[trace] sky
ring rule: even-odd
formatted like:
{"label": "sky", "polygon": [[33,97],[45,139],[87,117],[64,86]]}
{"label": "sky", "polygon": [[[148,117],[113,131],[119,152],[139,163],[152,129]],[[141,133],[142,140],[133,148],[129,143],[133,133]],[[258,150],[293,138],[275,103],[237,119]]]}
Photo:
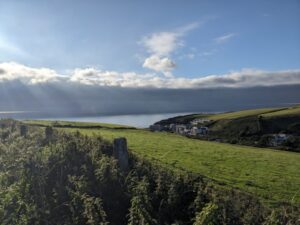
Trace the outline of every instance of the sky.
{"label": "sky", "polygon": [[[140,89],[137,91],[150,90],[159,93],[163,89],[175,89],[180,93],[183,89],[203,91],[205,89],[235,88],[236,89],[266,87],[271,91],[270,87],[300,84],[300,0],[255,0],[251,1],[237,0],[192,0],[188,1],[170,0],[160,1],[130,0],[118,1],[90,0],[86,1],[76,0],[52,1],[38,0],[0,0],[0,84],[22,83],[28,90],[35,90],[42,86],[65,89],[72,85],[77,87],[78,91],[82,89],[89,91],[96,88],[102,91],[106,88],[118,89]],[[2,89],[9,93],[11,85],[2,85]],[[116,104],[120,101],[120,97],[110,100]],[[53,99],[53,92],[49,92],[48,99]],[[176,107],[167,111],[179,110]],[[165,104],[171,104],[166,98]],[[16,108],[19,102],[14,102]]]}

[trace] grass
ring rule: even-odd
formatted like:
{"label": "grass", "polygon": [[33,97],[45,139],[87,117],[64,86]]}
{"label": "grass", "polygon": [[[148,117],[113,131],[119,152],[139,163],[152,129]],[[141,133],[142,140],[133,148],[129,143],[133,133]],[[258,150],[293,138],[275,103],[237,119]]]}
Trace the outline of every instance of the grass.
{"label": "grass", "polygon": [[[84,134],[89,135],[100,135],[105,138],[111,140],[117,137],[125,137],[127,138],[130,151],[138,156],[157,161],[173,169],[192,172],[202,175],[229,186],[239,188],[247,192],[255,194],[265,202],[271,204],[282,201],[298,204],[300,203],[300,154],[298,153],[234,145],[219,143],[196,140],[165,132],[155,133],[146,130],[130,129],[114,129],[112,124],[109,128],[89,128],[91,129],[80,128],[80,123],[70,123],[79,128],[59,128],[69,131],[79,131]],[[48,124],[48,122],[40,122],[43,124]],[[36,120],[35,124],[41,123]]]}
{"label": "grass", "polygon": [[213,120],[221,120],[225,119],[229,120],[252,116],[258,116],[260,115],[264,117],[272,117],[293,116],[300,116],[300,105],[295,105],[295,106],[287,108],[268,108],[254,109],[239,111],[234,112],[222,113],[210,115],[205,115],[201,114],[197,115],[197,114],[192,117],[198,118],[202,118],[204,117]]}
{"label": "grass", "polygon": [[236,119],[238,118],[252,116],[259,115],[267,113],[271,113],[275,111],[275,112],[281,109],[279,108],[265,108],[261,109],[255,109],[239,111],[236,112],[222,113],[209,116],[206,118],[213,120],[230,119]]}
{"label": "grass", "polygon": [[58,127],[63,126],[80,128],[81,127],[85,127],[94,128],[92,127],[99,128],[122,128],[134,128],[132,127],[123,125],[115,124],[102,123],[84,122],[78,122],[60,121],[54,121],[36,120],[25,120],[24,123],[29,124],[35,125],[50,126],[56,126]]}
{"label": "grass", "polygon": [[285,108],[285,109],[274,112],[264,114],[263,117],[273,117],[290,116],[300,116],[300,107],[299,105],[297,106],[292,107],[288,108]]}

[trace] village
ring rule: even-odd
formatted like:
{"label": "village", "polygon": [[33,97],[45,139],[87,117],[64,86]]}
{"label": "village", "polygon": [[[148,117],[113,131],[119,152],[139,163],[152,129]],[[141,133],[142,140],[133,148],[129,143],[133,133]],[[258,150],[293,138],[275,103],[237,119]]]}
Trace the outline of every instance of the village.
{"label": "village", "polygon": [[[200,138],[204,138],[207,140],[215,141],[220,142],[229,142],[224,139],[220,137],[210,137],[209,127],[206,125],[209,125],[212,121],[212,120],[204,118],[197,118],[185,124],[177,124],[173,123],[169,124],[161,124],[157,123],[149,126],[149,130],[153,132],[170,132],[189,137]],[[277,133],[275,134],[270,134],[266,136],[268,136],[268,140],[266,144],[269,146],[275,147],[284,145],[288,140],[292,138],[292,135],[283,133]],[[257,145],[258,141],[255,141],[253,145]]]}
{"label": "village", "polygon": [[158,132],[165,131],[171,132],[186,136],[195,136],[193,137],[201,136],[205,136],[209,134],[209,128],[206,126],[203,125],[206,124],[210,122],[212,120],[200,118],[202,119],[195,119],[190,122],[191,123],[183,124],[173,124],[175,123],[165,125],[159,124],[154,124],[149,127],[149,130],[154,132],[155,131],[160,131]]}

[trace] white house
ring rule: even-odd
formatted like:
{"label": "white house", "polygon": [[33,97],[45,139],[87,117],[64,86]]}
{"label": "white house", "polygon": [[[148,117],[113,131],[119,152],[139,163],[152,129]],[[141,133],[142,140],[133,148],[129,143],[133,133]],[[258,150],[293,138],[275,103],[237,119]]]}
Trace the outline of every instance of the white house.
{"label": "white house", "polygon": [[208,133],[208,129],[207,127],[203,127],[197,128],[199,127],[193,127],[190,132],[190,134],[194,136],[203,135],[207,135]]}
{"label": "white house", "polygon": [[206,118],[198,118],[193,120],[190,122],[190,123],[194,125],[207,123],[210,122],[211,122],[211,120]]}
{"label": "white house", "polygon": [[200,132],[199,128],[195,127],[192,127],[191,131],[190,132],[191,135],[193,136],[197,136]]}
{"label": "white house", "polygon": [[169,126],[169,130],[173,132],[176,132],[176,124],[170,124]]}
{"label": "white house", "polygon": [[273,135],[271,140],[270,143],[273,146],[277,146],[283,144],[283,141],[284,143],[287,139],[288,141],[289,135],[281,133],[282,134],[275,134]]}
{"label": "white house", "polygon": [[176,125],[175,130],[176,133],[181,134],[185,134],[186,130],[186,126],[184,125]]}

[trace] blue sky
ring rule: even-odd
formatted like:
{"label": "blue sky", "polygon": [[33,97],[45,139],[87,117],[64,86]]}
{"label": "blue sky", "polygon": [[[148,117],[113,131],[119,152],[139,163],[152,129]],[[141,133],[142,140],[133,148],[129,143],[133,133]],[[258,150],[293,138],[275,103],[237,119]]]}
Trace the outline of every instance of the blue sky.
{"label": "blue sky", "polygon": [[178,1],[174,0],[158,1],[143,1],[139,0],[125,1],[92,1],[67,0],[63,1],[34,1],[0,0],[0,62],[14,62],[34,68],[39,67],[51,68],[60,73],[65,73],[76,68],[93,68],[121,72],[151,73],[164,74],[167,78],[171,76],[189,78],[202,77],[214,74],[223,74],[248,68],[270,71],[300,69],[300,1],[296,0],[211,1]]}
{"label": "blue sky", "polygon": [[105,0],[0,0],[0,111],[41,111],[59,113],[111,114],[173,112],[219,111],[258,107],[277,106],[299,103],[300,69],[300,0],[180,0]]}

